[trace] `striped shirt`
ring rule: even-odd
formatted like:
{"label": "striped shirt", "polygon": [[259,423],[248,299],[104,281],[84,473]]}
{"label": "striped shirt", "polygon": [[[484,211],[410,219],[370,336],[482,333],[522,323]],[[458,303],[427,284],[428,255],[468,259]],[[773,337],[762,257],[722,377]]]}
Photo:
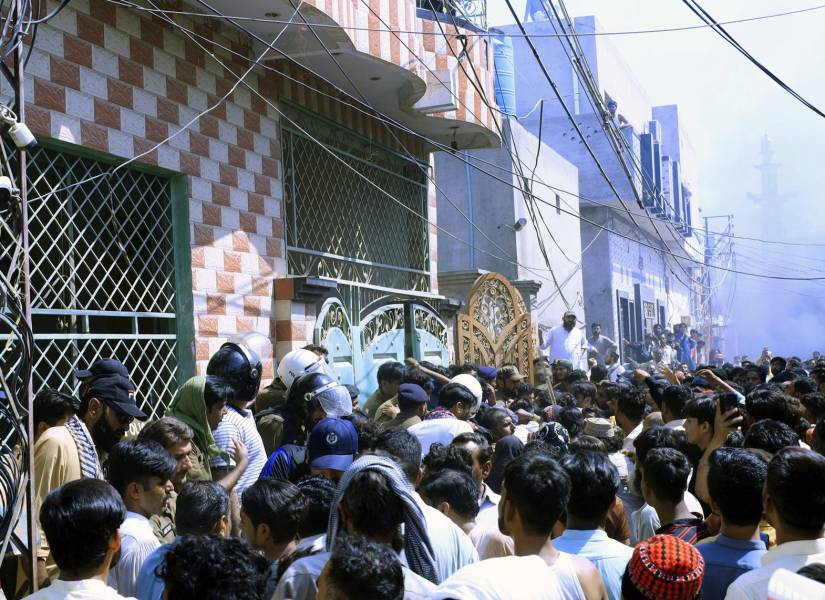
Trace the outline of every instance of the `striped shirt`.
{"label": "striped shirt", "polygon": [[703,519],[694,518],[692,519],[678,519],[657,529],[655,533],[674,536],[692,545],[696,545],[699,541],[712,536],[707,524]]}
{"label": "striped shirt", "polygon": [[[262,470],[267,461],[267,457],[263,442],[255,424],[254,417],[250,410],[240,410],[228,405],[228,410],[214,433],[216,444],[222,451],[228,452],[234,440],[240,440],[248,449],[248,465],[234,489],[241,500],[244,490],[259,479]],[[218,457],[214,460],[217,467],[230,467]]]}

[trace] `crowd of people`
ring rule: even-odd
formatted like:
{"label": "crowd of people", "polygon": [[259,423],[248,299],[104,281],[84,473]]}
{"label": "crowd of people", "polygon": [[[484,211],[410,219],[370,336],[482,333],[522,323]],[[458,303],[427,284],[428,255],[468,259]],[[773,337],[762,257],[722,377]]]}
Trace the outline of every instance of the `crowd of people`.
{"label": "crowd of people", "polygon": [[[709,364],[687,331],[653,332],[620,363],[617,346],[594,325],[588,339],[575,326],[575,315],[565,315],[564,323],[547,334],[529,377],[513,365],[436,365],[411,359],[383,363],[377,370],[375,391],[367,397],[335,376],[322,346],[309,346],[281,357],[275,380],[261,389],[262,361],[244,342],[224,344],[208,363],[205,374],[183,383],[160,418],[150,421],[135,401],[139,394],[123,364],[108,357],[74,373],[81,384],[78,398],[46,388],[35,395],[35,486],[39,527],[36,599],[192,599],[391,600],[410,599],[753,600],[779,597],[768,589],[812,589],[813,598],[825,598],[825,360],[771,357],[766,350],[757,362]],[[672,335],[676,353],[671,361],[660,358]]]}

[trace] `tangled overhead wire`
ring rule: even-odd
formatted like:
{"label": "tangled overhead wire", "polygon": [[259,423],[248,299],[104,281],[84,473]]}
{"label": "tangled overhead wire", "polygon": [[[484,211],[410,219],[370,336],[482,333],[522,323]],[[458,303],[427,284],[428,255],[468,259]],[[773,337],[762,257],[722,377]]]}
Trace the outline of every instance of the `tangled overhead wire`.
{"label": "tangled overhead wire", "polygon": [[[23,286],[21,264],[23,259],[22,238],[24,223],[20,192],[11,167],[13,148],[26,149],[36,144],[34,137],[24,123],[19,123],[16,114],[7,106],[0,104],[0,130],[13,142],[14,147],[0,140],[0,242],[8,251],[0,263],[0,563],[5,556],[10,542],[22,554],[31,542],[28,535],[18,536],[16,528],[25,509],[31,517],[32,506],[26,506],[26,491],[32,469],[29,450],[29,384],[32,372],[34,343],[32,331],[23,306]],[[29,44],[29,56],[34,45],[38,25],[54,17],[70,2],[64,0],[53,10],[45,15],[47,7],[44,0],[0,0],[0,72],[15,88],[21,75],[7,64],[7,60],[17,53],[26,39]]]}
{"label": "tangled overhead wire", "polygon": [[12,179],[5,143],[0,142],[0,156],[5,174],[0,179],[7,180],[9,190],[0,190],[0,216],[2,223],[0,238],[5,246],[15,248],[8,256],[7,264],[0,264],[0,562],[5,555],[10,540],[20,552],[26,549],[26,544],[14,531],[23,510],[28,476],[32,467],[29,463],[28,412],[28,389],[33,363],[33,335],[20,300],[19,262],[22,256],[20,238],[22,227],[20,198]]}
{"label": "tangled overhead wire", "polygon": [[46,12],[47,4],[45,0],[0,0],[0,15],[4,15],[0,29],[0,61],[3,74],[13,83],[15,79],[9,68],[4,64],[7,59],[12,56],[25,39],[29,37],[29,51],[24,62],[27,63],[36,39],[38,25],[49,21],[62,11],[71,0],[63,0],[50,12]]}
{"label": "tangled overhead wire", "polygon": [[32,367],[33,335],[22,308],[14,293],[0,280],[0,372],[0,562],[10,541],[21,551],[25,548],[24,542],[15,535],[15,528],[22,513],[30,469],[28,448],[30,443],[27,427],[28,415],[27,396]]}

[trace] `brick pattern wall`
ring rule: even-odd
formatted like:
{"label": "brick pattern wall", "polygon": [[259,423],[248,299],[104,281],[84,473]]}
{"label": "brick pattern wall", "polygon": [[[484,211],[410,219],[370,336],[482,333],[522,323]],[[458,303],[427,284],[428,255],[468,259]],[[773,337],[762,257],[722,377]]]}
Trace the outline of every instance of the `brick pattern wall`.
{"label": "brick pattern wall", "polygon": [[[272,276],[285,272],[277,112],[241,85],[223,102],[218,102],[237,80],[193,43],[161,20],[99,0],[74,0],[58,17],[40,29],[28,68],[26,82],[27,122],[37,134],[88,147],[122,158],[140,157],[138,161],[188,175],[190,230],[197,367],[202,372],[209,357],[224,340],[238,333],[258,332],[269,336],[272,310]],[[248,55],[249,47],[214,24],[183,23],[203,36]],[[230,69],[241,74],[246,66],[223,53]],[[261,89],[261,77],[255,72],[245,79],[255,89]],[[218,107],[195,121],[200,112],[213,105]],[[168,138],[169,142],[149,152],[155,144]],[[270,363],[264,377],[273,376]]]}
{"label": "brick pattern wall", "polygon": [[[223,45],[245,56],[253,55],[246,42],[214,21],[195,22],[180,17],[178,22],[215,43],[212,48],[230,68],[225,70],[199,47],[159,18],[117,6],[104,0],[74,0],[57,18],[40,28],[26,76],[26,121],[36,134],[91,148],[121,158],[139,157],[137,161],[187,175],[197,364],[198,372],[203,372],[209,356],[227,339],[239,333],[258,332],[280,341],[279,352],[310,340],[315,320],[312,306],[273,304],[273,279],[286,274],[278,113],[271,105],[241,85],[223,102],[218,101],[238,79],[228,70],[242,74],[248,64],[217,47]],[[334,90],[301,70],[280,66],[286,78],[255,71],[245,81],[271,102],[282,96],[392,148],[396,142],[383,125],[336,101]],[[407,149],[422,157],[423,149],[418,140],[397,134]],[[4,81],[0,94],[8,98],[12,92]],[[196,120],[198,113],[217,104],[217,108]],[[271,364],[267,360],[265,379],[272,377]],[[435,217],[434,197],[430,198],[431,219]],[[154,145],[168,138],[168,142],[151,151]],[[435,238],[432,234],[433,258],[435,262]]]}
{"label": "brick pattern wall", "polygon": [[[437,24],[432,19],[417,19],[415,0],[305,0],[341,26],[357,50],[408,69],[423,81],[427,80],[428,72],[450,68],[455,71],[459,101],[457,109],[441,115],[442,117],[481,125],[492,131],[497,131],[497,114],[489,108],[473,86],[480,87],[491,104],[494,98],[492,50],[484,37],[449,23]],[[458,35],[466,35],[466,51],[470,61],[464,60],[464,68],[459,67],[456,59],[465,48]],[[447,37],[441,33],[442,27]]]}

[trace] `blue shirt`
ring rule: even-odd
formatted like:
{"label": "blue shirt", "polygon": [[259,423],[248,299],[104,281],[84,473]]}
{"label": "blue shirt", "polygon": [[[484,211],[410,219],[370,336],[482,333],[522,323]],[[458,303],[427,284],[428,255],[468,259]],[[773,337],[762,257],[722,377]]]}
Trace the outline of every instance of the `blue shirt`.
{"label": "blue shirt", "polygon": [[140,600],[161,600],[165,586],[162,580],[155,575],[155,571],[164,561],[165,555],[175,542],[169,544],[163,545],[150,554],[144,561],[138,574],[136,592],[136,597]]}
{"label": "blue shirt", "polygon": [[677,345],[677,358],[680,363],[687,364],[689,369],[694,370],[695,366],[692,359],[690,349],[690,340],[688,336],[682,333],[674,336],[674,339]]}
{"label": "blue shirt", "polygon": [[741,575],[753,569],[761,567],[761,558],[767,551],[764,541],[742,540],[732,538],[719,534],[714,540],[699,544],[696,548],[705,560],[705,571],[702,588],[702,600],[723,600],[726,595],[728,586]]}
{"label": "blue shirt", "polygon": [[604,582],[609,600],[619,600],[621,596],[622,577],[633,552],[633,548],[610,538],[604,530],[578,530],[566,529],[562,535],[552,541],[553,545],[557,550],[587,558],[593,563],[601,575]]}

